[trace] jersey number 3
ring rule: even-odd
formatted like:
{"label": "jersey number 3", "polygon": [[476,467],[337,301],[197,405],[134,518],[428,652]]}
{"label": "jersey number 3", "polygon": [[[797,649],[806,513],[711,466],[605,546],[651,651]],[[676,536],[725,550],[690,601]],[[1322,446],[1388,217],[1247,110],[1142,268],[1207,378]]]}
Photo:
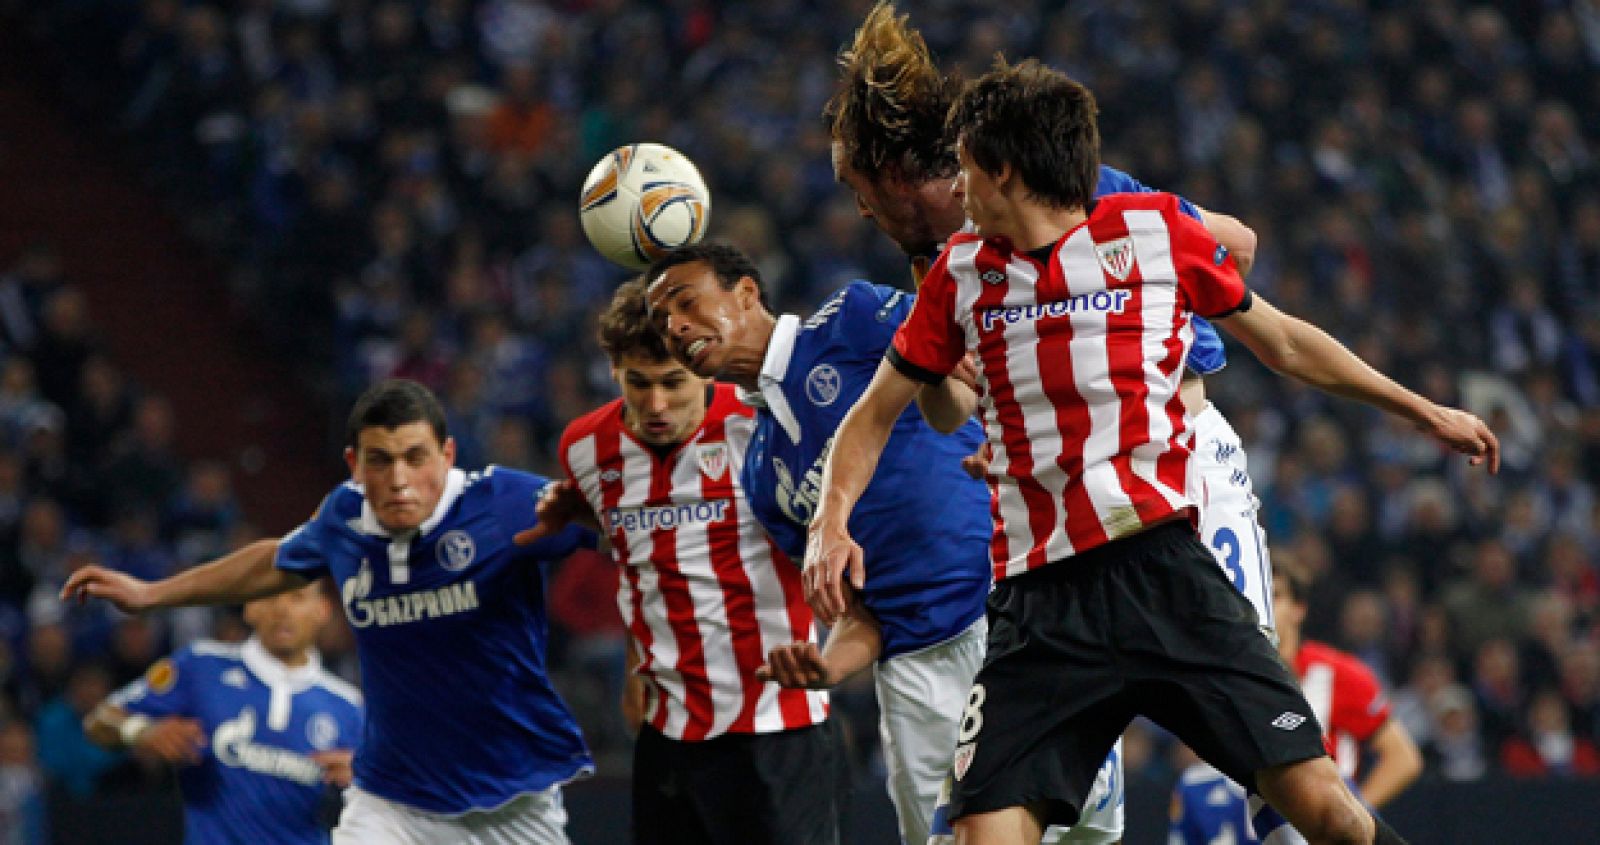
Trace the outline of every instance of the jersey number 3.
{"label": "jersey number 3", "polygon": [[1209,544],[1218,554],[1236,589],[1242,592],[1245,588],[1245,574],[1240,561],[1241,549],[1239,538],[1231,528],[1223,527],[1214,532]]}

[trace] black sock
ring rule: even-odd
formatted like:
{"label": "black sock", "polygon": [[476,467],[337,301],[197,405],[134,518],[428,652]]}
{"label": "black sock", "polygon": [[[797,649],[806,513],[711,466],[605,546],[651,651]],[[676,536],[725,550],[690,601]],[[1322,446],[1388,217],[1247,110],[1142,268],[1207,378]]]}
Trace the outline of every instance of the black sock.
{"label": "black sock", "polygon": [[1376,831],[1373,845],[1408,845],[1407,841],[1402,837],[1380,817],[1373,813]]}

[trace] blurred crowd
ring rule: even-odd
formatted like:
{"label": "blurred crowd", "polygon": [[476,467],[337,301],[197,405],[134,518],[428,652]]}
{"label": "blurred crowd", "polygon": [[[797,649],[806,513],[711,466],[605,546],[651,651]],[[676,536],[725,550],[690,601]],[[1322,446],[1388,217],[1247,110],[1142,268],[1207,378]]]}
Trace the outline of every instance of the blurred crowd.
{"label": "blurred crowd", "polygon": [[[1039,56],[1088,84],[1099,96],[1106,160],[1150,184],[1244,219],[1261,237],[1250,286],[1282,308],[1315,321],[1380,368],[1434,399],[1478,410],[1502,436],[1506,466],[1497,478],[1450,459],[1394,421],[1273,378],[1240,349],[1210,389],[1245,441],[1274,555],[1293,556],[1319,576],[1307,634],[1358,653],[1391,687],[1398,713],[1426,749],[1433,778],[1600,774],[1600,503],[1600,3],[1593,0],[1252,0],[1051,3],[1020,0],[902,2],[944,64],[975,75],[999,52]],[[414,377],[445,396],[463,464],[501,463],[552,472],[552,449],[564,423],[615,393],[591,336],[592,318],[622,274],[585,243],[574,211],[581,180],[601,154],[629,141],[665,141],[697,161],[713,191],[712,233],[752,252],[780,306],[801,313],[850,278],[909,284],[904,263],[833,180],[820,108],[833,89],[833,56],[870,5],[864,0],[735,2],[589,0],[60,0],[27,5],[34,34],[63,55],[65,95],[138,151],[138,160],[203,237],[233,260],[232,288],[337,410],[374,377]],[[178,462],[162,400],[131,391],[90,341],[52,342],[81,309],[69,286],[35,280],[42,253],[30,253],[0,287],[7,356],[0,380],[0,523],[12,711],[35,716],[88,665],[106,665],[98,692],[165,646],[182,622],[124,620],[28,599],[83,555],[158,575],[249,533],[229,495],[227,468]],[[595,621],[609,591],[605,561],[582,559],[556,613],[565,624],[558,665],[613,668],[622,642],[613,618]],[[867,760],[875,740],[868,692],[841,696]],[[593,712],[610,711],[614,685],[571,670]],[[1165,765],[1160,737],[1133,744],[1152,773]],[[602,754],[627,742],[616,724],[591,726]],[[27,312],[32,341],[15,338],[12,314]]]}

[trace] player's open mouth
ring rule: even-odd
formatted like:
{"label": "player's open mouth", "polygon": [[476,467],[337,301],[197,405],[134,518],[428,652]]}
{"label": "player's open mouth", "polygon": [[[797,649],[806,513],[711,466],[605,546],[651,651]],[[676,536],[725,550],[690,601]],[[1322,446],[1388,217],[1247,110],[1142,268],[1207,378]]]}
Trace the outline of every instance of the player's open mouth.
{"label": "player's open mouth", "polygon": [[693,364],[699,363],[698,359],[702,352],[710,345],[711,341],[709,338],[703,338],[690,344],[685,350],[685,357]]}

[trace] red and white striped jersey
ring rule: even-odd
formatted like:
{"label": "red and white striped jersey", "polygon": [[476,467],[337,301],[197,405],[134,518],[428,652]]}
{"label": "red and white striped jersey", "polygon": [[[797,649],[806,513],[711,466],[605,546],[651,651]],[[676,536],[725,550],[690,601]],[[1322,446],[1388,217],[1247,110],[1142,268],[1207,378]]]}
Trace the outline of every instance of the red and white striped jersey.
{"label": "red and white striped jersey", "polygon": [[1390,719],[1391,711],[1387,697],[1373,672],[1356,657],[1318,642],[1304,641],[1295,656],[1294,667],[1307,700],[1322,727],[1325,747],[1345,778],[1355,778],[1360,760],[1360,746],[1369,740]]}
{"label": "red and white striped jersey", "polygon": [[617,601],[650,690],[645,720],[666,737],[696,742],[726,733],[764,733],[818,724],[828,716],[827,694],[819,691],[787,690],[757,680],[754,673],[774,646],[815,637],[812,613],[804,600],[799,569],[770,541],[750,509],[737,479],[754,424],[753,411],[739,401],[731,385],[717,385],[704,422],[693,434],[664,457],[632,435],[624,426],[622,400],[614,401],[572,423],[562,436],[559,458],[598,516],[622,571]]}
{"label": "red and white striped jersey", "polygon": [[995,530],[991,548],[996,580],[1011,577],[1135,533],[1178,514],[1194,515],[1185,491],[1191,434],[1177,390],[1193,335],[1191,315],[1221,316],[1247,305],[1248,295],[1231,257],[1199,222],[1184,214],[1173,194],[1111,194],[1096,201],[1086,221],[1063,235],[1043,263],[1003,239],[957,233],[923,282],[914,310],[897,334],[888,360],[910,377],[933,381],[951,371],[968,350],[977,350],[983,390],[982,409],[993,457],[989,475]]}

